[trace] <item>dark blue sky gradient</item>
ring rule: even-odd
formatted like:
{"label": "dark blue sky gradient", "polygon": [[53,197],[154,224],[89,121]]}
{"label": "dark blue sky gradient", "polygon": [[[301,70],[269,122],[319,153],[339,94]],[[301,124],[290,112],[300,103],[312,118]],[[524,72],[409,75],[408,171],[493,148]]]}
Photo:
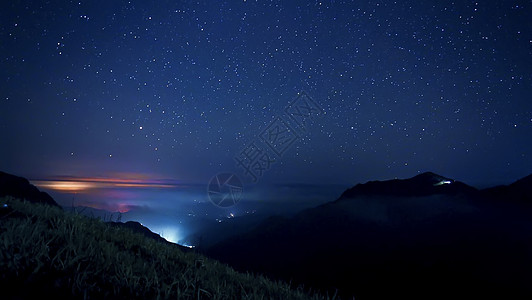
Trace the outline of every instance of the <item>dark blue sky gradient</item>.
{"label": "dark blue sky gradient", "polygon": [[249,182],[232,158],[253,139],[303,90],[311,96],[325,112],[261,179],[260,183],[327,183],[352,184],[369,180],[408,177],[430,170],[478,186],[507,183],[532,173],[532,22],[531,1],[352,1],[27,1],[3,1],[0,7],[0,170],[32,178],[44,178],[56,176],[111,177],[125,173],[204,184],[219,171],[233,171]]}

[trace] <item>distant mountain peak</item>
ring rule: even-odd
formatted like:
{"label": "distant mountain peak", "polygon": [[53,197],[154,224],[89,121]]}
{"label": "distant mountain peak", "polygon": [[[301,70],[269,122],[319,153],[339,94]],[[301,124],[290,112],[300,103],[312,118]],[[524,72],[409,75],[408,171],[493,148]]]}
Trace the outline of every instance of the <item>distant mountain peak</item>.
{"label": "distant mountain peak", "polygon": [[359,184],[347,190],[341,195],[340,199],[353,198],[360,196],[386,196],[407,197],[426,196],[438,194],[464,194],[477,193],[476,189],[461,182],[437,174],[432,172],[425,172],[408,179],[397,179],[382,181],[371,181],[364,184]]}
{"label": "distant mountain peak", "polygon": [[421,179],[426,180],[441,181],[445,180],[449,181],[451,180],[452,182],[452,179],[448,178],[445,177],[432,172],[424,172],[413,177],[410,179]]}

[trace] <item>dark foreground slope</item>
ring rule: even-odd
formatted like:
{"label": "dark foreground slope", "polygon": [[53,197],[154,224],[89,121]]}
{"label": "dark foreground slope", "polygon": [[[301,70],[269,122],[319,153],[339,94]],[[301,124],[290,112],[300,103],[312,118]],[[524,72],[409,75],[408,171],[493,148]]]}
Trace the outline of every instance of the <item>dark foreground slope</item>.
{"label": "dark foreground slope", "polygon": [[192,252],[185,252],[175,245],[158,241],[123,227],[112,226],[101,221],[65,212],[56,207],[20,201],[11,197],[0,198],[0,299],[39,299],[44,296],[55,299],[239,299],[321,299],[320,297],[291,289],[287,284],[269,281],[263,277],[243,274],[217,262]]}
{"label": "dark foreground slope", "polygon": [[346,191],[337,201],[305,211],[289,219],[271,218],[249,233],[220,243],[210,249],[208,254],[241,270],[250,270],[332,291],[337,290],[346,298],[354,296],[358,299],[460,299],[471,298],[532,299],[532,226],[530,211],[517,206],[508,206],[504,201],[498,202],[484,201],[480,192],[465,184],[431,173],[425,173],[410,179],[374,182],[358,185]]}

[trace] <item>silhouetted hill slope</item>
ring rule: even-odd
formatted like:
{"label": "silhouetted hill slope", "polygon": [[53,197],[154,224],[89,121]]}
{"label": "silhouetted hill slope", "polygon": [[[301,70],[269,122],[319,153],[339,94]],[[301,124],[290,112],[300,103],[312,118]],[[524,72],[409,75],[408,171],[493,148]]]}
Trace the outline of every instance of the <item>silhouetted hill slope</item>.
{"label": "silhouetted hill slope", "polygon": [[33,185],[25,178],[13,175],[0,171],[0,197],[7,196],[11,196],[22,199],[25,199],[30,202],[35,203],[41,203],[50,205],[60,207],[51,196],[44,192],[39,191],[38,188]]}
{"label": "silhouetted hill slope", "polygon": [[[29,202],[34,203],[48,204],[53,206],[60,207],[51,196],[50,196],[45,192],[40,191],[25,178],[13,175],[0,171],[0,197],[9,196],[17,198],[24,199]],[[131,221],[125,223],[119,222],[108,222],[111,226],[128,228],[128,229],[141,234],[149,238],[167,243],[170,243],[159,235],[151,231],[146,227],[137,222]],[[78,212],[76,211],[87,209],[92,213],[93,212],[106,213],[111,214],[111,212],[89,208],[68,208],[67,211]],[[188,251],[188,248],[177,245],[182,248],[182,250]]]}
{"label": "silhouetted hill slope", "polygon": [[174,244],[158,242],[125,228],[129,226],[138,232],[141,227],[133,223],[117,227],[106,224],[100,220],[66,212],[56,207],[31,203],[10,197],[2,197],[0,201],[0,274],[0,299],[39,299],[44,297],[54,299],[327,299],[314,293],[308,293],[287,284],[268,280],[262,276],[238,273],[227,266],[191,251],[185,252]]}
{"label": "silhouetted hill slope", "polygon": [[532,174],[531,174],[509,185],[504,185],[498,186],[491,188],[485,189],[481,191],[484,196],[492,200],[497,200],[509,202],[525,203],[532,204]]}
{"label": "silhouetted hill slope", "polygon": [[124,223],[122,222],[105,222],[108,224],[115,227],[126,228],[134,232],[141,234],[146,237],[160,242],[172,244],[182,248],[182,250],[187,251],[190,249],[174,243],[172,243],[161,237],[160,235],[153,232],[149,229],[138,222],[134,221],[128,221]]}
{"label": "silhouetted hill slope", "polygon": [[515,211],[484,204],[477,190],[462,183],[431,173],[425,173],[409,179],[374,182],[355,186],[344,193],[337,201],[304,211],[292,218],[270,218],[250,232],[220,243],[209,249],[208,254],[241,270],[263,272],[271,276],[324,289],[332,293],[337,288],[341,296],[348,298],[355,295],[357,299],[384,299],[389,298],[424,299],[473,298],[501,296],[519,299],[532,296],[531,288],[528,283],[532,278],[532,221]]}

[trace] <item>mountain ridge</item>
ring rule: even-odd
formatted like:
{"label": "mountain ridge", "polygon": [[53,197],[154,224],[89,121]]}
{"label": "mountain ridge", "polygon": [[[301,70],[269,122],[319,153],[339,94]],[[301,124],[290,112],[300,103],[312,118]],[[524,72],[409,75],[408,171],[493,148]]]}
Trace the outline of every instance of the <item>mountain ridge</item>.
{"label": "mountain ridge", "polygon": [[[520,279],[532,278],[531,265],[532,255],[524,250],[530,247],[532,223],[520,206],[509,205],[504,201],[484,201],[482,192],[464,183],[430,172],[426,172],[410,178],[367,182],[348,189],[335,201],[302,211],[291,218],[269,218],[247,233],[223,241],[206,250],[208,255],[243,271],[263,273],[277,279],[294,280],[295,283],[308,285],[330,292],[338,291],[341,298],[378,299],[382,298],[447,299],[460,293],[463,297],[532,295],[532,291]],[[511,272],[512,276],[500,276]]]}
{"label": "mountain ridge", "polygon": [[481,190],[482,195],[486,198],[492,201],[497,201],[504,200],[508,202],[521,203],[525,203],[532,204],[532,174],[519,179],[512,183],[507,185],[501,185]]}
{"label": "mountain ridge", "polygon": [[394,179],[382,181],[369,181],[365,183],[360,183],[344,191],[337,201],[364,196],[396,196],[411,197],[426,196],[440,194],[447,194],[452,195],[461,194],[472,195],[478,193],[477,189],[462,182],[436,174],[432,172],[425,172],[410,178],[404,179]]}

